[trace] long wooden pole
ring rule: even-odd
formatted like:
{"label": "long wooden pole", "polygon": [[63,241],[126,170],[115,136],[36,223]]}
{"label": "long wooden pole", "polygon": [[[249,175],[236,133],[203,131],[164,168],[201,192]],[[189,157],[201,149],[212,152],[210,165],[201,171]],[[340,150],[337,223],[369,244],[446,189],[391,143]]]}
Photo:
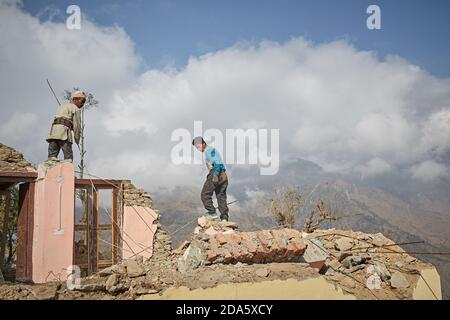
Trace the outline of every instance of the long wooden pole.
{"label": "long wooden pole", "polygon": [[58,104],[58,105],[62,105],[61,104],[54,91],[48,79],[46,79],[48,85],[56,100]]}

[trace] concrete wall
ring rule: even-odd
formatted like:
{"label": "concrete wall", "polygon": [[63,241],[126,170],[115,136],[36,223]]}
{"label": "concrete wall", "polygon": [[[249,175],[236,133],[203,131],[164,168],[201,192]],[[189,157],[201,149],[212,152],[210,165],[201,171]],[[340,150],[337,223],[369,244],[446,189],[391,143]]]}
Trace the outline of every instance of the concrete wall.
{"label": "concrete wall", "polygon": [[439,274],[434,266],[433,268],[425,269],[421,270],[420,277],[415,288],[414,287],[413,296],[413,300],[442,300],[441,280]]}
{"label": "concrete wall", "polygon": [[32,260],[33,264],[32,280],[36,283],[42,283],[55,280],[64,280],[68,277],[66,270],[73,262],[74,215],[74,197],[75,187],[74,166],[70,163],[60,163],[50,168],[40,165],[38,169],[38,176],[35,193],[34,223]]}
{"label": "concrete wall", "polygon": [[138,206],[124,206],[123,231],[123,259],[128,259],[136,255],[144,256],[144,259],[149,259],[153,253],[153,243],[155,234],[157,229],[157,225],[153,223],[158,219],[158,214],[152,209],[148,207]]}
{"label": "concrete wall", "polygon": [[[294,279],[265,281],[259,282],[223,283],[211,288],[199,288],[191,290],[189,287],[171,287],[164,291],[162,295],[155,294],[143,295],[138,299],[143,300],[222,300],[226,299],[231,300],[262,300],[266,299],[273,300],[349,300],[361,299],[349,292],[344,292],[340,286],[327,280],[318,274],[317,277],[301,280]],[[435,268],[421,270],[421,276],[413,293],[412,299],[417,300],[442,300],[440,281],[440,277]]]}
{"label": "concrete wall", "polygon": [[325,280],[322,276],[301,281],[293,279],[267,281],[251,283],[246,282],[242,283],[231,283],[221,284],[212,288],[202,288],[191,290],[186,287],[170,288],[165,291],[162,296],[154,294],[141,296],[139,300],[356,300],[355,295],[343,293],[342,289]]}

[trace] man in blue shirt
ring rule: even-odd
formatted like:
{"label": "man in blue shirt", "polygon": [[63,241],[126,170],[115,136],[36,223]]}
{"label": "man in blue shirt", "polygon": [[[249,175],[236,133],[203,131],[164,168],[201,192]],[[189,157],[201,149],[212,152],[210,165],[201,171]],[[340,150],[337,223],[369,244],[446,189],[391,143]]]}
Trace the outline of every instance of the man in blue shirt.
{"label": "man in blue shirt", "polygon": [[209,171],[201,192],[201,199],[208,215],[212,217],[218,217],[212,199],[213,192],[215,192],[220,213],[220,219],[227,222],[229,217],[228,214],[229,210],[227,204],[227,196],[226,192],[228,184],[228,180],[225,167],[220,154],[214,147],[207,145],[203,138],[199,136],[193,139],[192,143],[198,151],[204,153],[207,167]]}

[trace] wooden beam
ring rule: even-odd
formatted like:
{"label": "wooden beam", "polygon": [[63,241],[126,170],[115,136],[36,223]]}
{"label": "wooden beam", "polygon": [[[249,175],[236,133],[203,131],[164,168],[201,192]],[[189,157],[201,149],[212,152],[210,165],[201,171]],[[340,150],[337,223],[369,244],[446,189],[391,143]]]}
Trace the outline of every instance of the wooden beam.
{"label": "wooden beam", "polygon": [[30,182],[34,181],[37,177],[37,173],[35,172],[0,172],[0,184],[4,184],[6,186],[10,186],[18,183],[25,182]]}
{"label": "wooden beam", "polygon": [[94,184],[96,188],[101,187],[109,187],[109,188],[113,187],[120,188],[123,182],[122,180],[114,180],[110,179],[106,180],[98,179],[81,179],[75,178],[75,183],[76,187],[81,186],[79,187]]}
{"label": "wooden beam", "polygon": [[27,183],[21,185],[19,189],[19,205],[18,228],[16,255],[16,280],[23,281],[32,281],[32,249],[33,241],[34,219],[34,199],[35,183]]}
{"label": "wooden beam", "polygon": [[34,178],[15,177],[0,177],[0,184],[13,185],[17,184],[18,183],[32,182],[36,179]]}
{"label": "wooden beam", "polygon": [[31,178],[37,178],[37,172],[24,172],[6,171],[0,171],[0,177],[12,177]]}
{"label": "wooden beam", "polygon": [[116,187],[112,191],[113,196],[112,197],[112,242],[113,246],[112,251],[112,264],[116,264],[118,261],[118,256],[117,258],[118,253],[117,248],[118,242],[118,238],[120,230],[117,227],[117,212],[118,208],[117,204],[118,194]]}

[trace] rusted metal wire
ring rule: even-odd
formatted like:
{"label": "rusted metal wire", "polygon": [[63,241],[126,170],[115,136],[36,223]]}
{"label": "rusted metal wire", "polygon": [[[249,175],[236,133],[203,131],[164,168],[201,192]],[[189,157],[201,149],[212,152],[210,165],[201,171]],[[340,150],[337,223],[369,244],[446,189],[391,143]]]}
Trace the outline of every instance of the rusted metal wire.
{"label": "rusted metal wire", "polygon": [[[145,247],[144,245],[137,242],[128,234],[124,231],[112,217],[109,213],[109,212],[105,207],[104,209],[112,220],[113,222],[124,234],[126,236],[132,241],[136,244],[143,249],[140,253],[147,251],[151,247]],[[96,178],[105,182],[118,189],[119,189],[119,194],[123,193],[123,190],[121,186],[118,186],[114,184],[107,180],[87,172],[85,174],[88,176]],[[119,234],[119,235],[122,240],[128,247],[134,255],[132,257],[136,255],[134,251],[133,251],[131,247],[120,233]],[[92,187],[96,190],[97,190],[94,185],[94,184],[91,178],[88,179],[90,180]],[[143,218],[138,214],[140,216],[141,220]]]}
{"label": "rusted metal wire", "polygon": [[[148,252],[150,250],[149,254],[153,254],[153,244],[149,246],[145,246],[145,245],[137,242],[128,234],[121,228],[120,228],[123,233],[133,242],[138,245],[141,249],[141,251],[135,252],[132,250],[130,246],[126,241],[123,236],[119,235],[122,239],[127,245],[129,247],[133,254],[129,257],[130,259],[144,252]],[[119,192],[122,193],[123,191],[122,187],[117,186],[109,181],[104,179],[100,177],[89,173],[84,173],[88,176],[96,178],[101,180],[119,189]],[[150,227],[136,209],[132,206],[133,209],[139,217],[149,229],[150,231],[151,229]],[[94,189],[96,189],[91,178],[89,178]],[[154,240],[158,241],[158,239],[154,237]],[[109,214],[108,210],[106,210],[108,214],[109,216]]]}
{"label": "rusted metal wire", "polygon": [[[332,267],[333,266],[327,266],[330,268],[334,271],[342,274],[350,278],[361,285],[362,286],[366,289],[378,300],[380,300],[377,295],[368,288],[367,287],[367,286],[357,279],[352,276]],[[324,253],[328,254],[327,252],[315,243],[313,241],[309,241],[320,250],[326,252]]]}
{"label": "rusted metal wire", "polygon": [[394,253],[398,253],[398,251],[396,251],[387,247],[384,247],[387,245],[379,245],[364,239],[359,238],[343,234],[334,232],[332,233],[325,234],[316,236],[318,237],[335,236],[337,236],[344,237],[353,239],[359,241],[367,243],[371,245],[376,248],[384,248]]}
{"label": "rusted metal wire", "polygon": [[330,253],[345,253],[352,252],[357,253],[361,253],[363,252],[358,252],[358,250],[362,250],[380,248],[386,248],[394,246],[406,245],[420,243],[424,243],[424,241],[416,241],[412,242],[398,243],[383,245],[378,246],[380,247],[373,247],[375,246],[369,247],[364,247],[354,248],[347,250],[343,251],[337,250],[329,250]]}
{"label": "rusted metal wire", "polygon": [[[378,251],[375,253],[398,254],[414,254],[435,255],[450,255],[450,253],[444,252],[416,252],[412,251],[404,252],[399,252],[385,247],[392,246],[401,245],[401,243],[385,245],[378,245],[363,239],[358,238],[338,233],[330,233],[328,234],[323,234],[316,237],[320,237],[333,236],[333,235],[338,236],[345,237],[364,242],[368,243],[375,246],[367,249],[376,248],[385,248],[391,251]],[[425,283],[437,301],[439,300],[437,296],[431,287],[428,283],[424,278],[420,272],[416,271]],[[406,244],[420,243],[420,241],[416,242],[403,243]],[[409,274],[414,270],[408,270]],[[371,290],[369,291],[373,294]],[[424,243],[424,241],[421,242]],[[354,248],[357,249],[359,248]]]}
{"label": "rusted metal wire", "polygon": [[399,252],[397,251],[378,251],[374,253],[399,254],[411,254],[430,255],[450,255],[450,252],[430,252],[412,251]]}
{"label": "rusted metal wire", "polygon": [[427,286],[434,296],[436,300],[440,300],[439,299],[431,287],[422,275],[420,272],[420,276]]}
{"label": "rusted metal wire", "polygon": [[[137,252],[137,253],[132,250],[130,246],[125,240],[123,236],[121,236],[122,240],[125,242],[132,252],[134,254],[129,257],[130,259],[140,254],[149,250],[150,250],[149,254],[153,254],[153,244],[149,246],[146,246],[140,243],[138,243],[128,234],[121,228],[123,233],[133,242],[139,246],[142,250]],[[98,176],[88,173],[86,173],[86,175],[99,179],[117,188],[119,188],[119,192],[123,192],[123,189],[104,179]],[[132,206],[133,209],[139,217],[150,230],[151,230],[150,226],[149,226],[136,209]],[[93,182],[91,178],[89,178],[90,181],[93,186]],[[155,238],[156,242],[157,241],[159,240]]]}
{"label": "rusted metal wire", "polygon": [[[120,229],[121,229],[117,222],[118,221],[115,221],[107,209],[102,206],[102,207],[106,212],[109,217],[110,217],[112,222]],[[123,239],[121,240],[127,245],[130,250],[134,253],[131,247],[121,234],[119,232],[119,236]],[[97,191],[97,189],[94,184],[92,179],[90,177],[89,179],[91,183],[92,188],[96,193]],[[128,235],[124,232],[124,234],[128,236],[130,239],[132,241],[136,243],[133,238]]]}
{"label": "rusted metal wire", "polygon": [[[425,243],[425,241],[412,241],[412,242],[394,243],[393,244],[381,245],[380,247],[384,248],[387,247],[395,246],[406,245],[422,243]],[[362,250],[366,249],[370,249],[374,248],[373,246],[371,247],[367,247],[353,248],[349,250],[346,250],[346,252],[349,251]]]}
{"label": "rusted metal wire", "polygon": [[402,273],[406,273],[415,275],[419,275],[427,286],[431,293],[432,293],[436,300],[440,300],[439,299],[434,291],[422,275],[420,271],[415,269],[407,269],[394,267],[392,264],[386,264],[386,267],[391,270],[396,270]]}

